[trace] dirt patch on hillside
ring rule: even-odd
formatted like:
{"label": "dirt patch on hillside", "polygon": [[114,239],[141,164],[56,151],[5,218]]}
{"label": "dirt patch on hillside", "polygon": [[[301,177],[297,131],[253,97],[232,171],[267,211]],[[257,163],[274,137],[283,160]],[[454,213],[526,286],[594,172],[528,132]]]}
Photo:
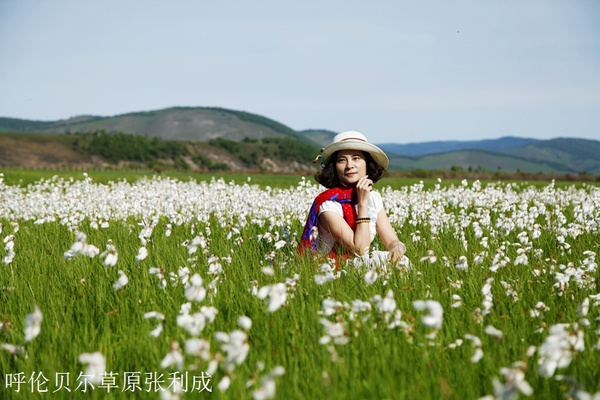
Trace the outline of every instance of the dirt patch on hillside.
{"label": "dirt patch on hillside", "polygon": [[36,141],[17,139],[8,136],[0,135],[0,166],[5,167],[12,167],[16,166],[30,168],[56,167],[73,165],[82,166],[101,166],[102,161],[97,158],[86,157],[75,152],[64,145],[55,141]]}
{"label": "dirt patch on hillside", "polygon": [[[47,138],[39,136],[0,134],[0,167],[16,167],[32,169],[43,168],[64,168],[68,169],[105,168],[127,169],[144,167],[138,162],[120,161],[116,164],[107,163],[97,156],[88,156],[77,153],[66,144],[51,137]],[[259,161],[260,165],[248,165],[233,154],[210,145],[195,146],[187,147],[193,155],[184,157],[185,163],[189,166],[189,170],[197,172],[204,171],[207,167],[198,164],[194,159],[194,154],[200,154],[215,165],[221,164],[231,171],[239,171],[243,172],[260,170],[264,172],[281,173],[298,173],[313,172],[312,165],[304,165],[295,161],[281,160],[274,158],[264,158]],[[165,166],[172,167],[175,163],[173,159],[158,159],[155,161]]]}

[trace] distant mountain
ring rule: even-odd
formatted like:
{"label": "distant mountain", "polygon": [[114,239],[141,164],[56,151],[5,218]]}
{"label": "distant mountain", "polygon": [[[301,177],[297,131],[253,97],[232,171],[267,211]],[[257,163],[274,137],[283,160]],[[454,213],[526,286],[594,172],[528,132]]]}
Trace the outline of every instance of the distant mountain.
{"label": "distant mountain", "polygon": [[338,132],[326,130],[308,129],[310,130],[305,130],[298,132],[312,141],[320,145],[320,147],[324,147],[332,142],[334,137]]}
{"label": "distant mountain", "polygon": [[397,169],[448,170],[454,168],[460,168],[464,170],[478,170],[514,172],[519,171],[537,173],[579,173],[583,172],[594,175],[600,175],[600,141],[567,138],[567,139],[538,140],[523,146],[501,151],[473,150],[462,150],[416,156],[401,156],[388,152],[390,160],[390,168]]}
{"label": "distant mountain", "polygon": [[510,150],[510,153],[516,156],[523,157],[533,161],[542,162],[553,160],[554,163],[566,165],[574,172],[584,171],[591,174],[600,175],[600,141],[586,139],[568,138],[558,138],[549,140],[540,141]]}
{"label": "distant mountain", "polygon": [[[289,137],[306,142],[311,142],[305,136],[286,126],[273,120],[256,114],[219,108],[201,107],[175,107],[166,109],[151,111],[129,113],[110,117],[90,116],[82,116],[56,121],[34,121],[10,118],[0,118],[0,132],[76,133],[104,130],[110,133],[121,132],[173,140],[189,140],[206,141],[218,138],[240,141],[246,138],[259,139],[266,137]],[[320,144],[310,143],[316,146]]]}
{"label": "distant mountain", "polygon": [[406,156],[399,158],[393,155],[390,156],[390,169],[429,170],[450,170],[458,168],[467,171],[475,171],[480,170],[493,172],[497,171],[512,172],[522,171],[535,173],[539,172],[544,173],[578,173],[570,165],[547,161],[541,161],[531,160],[524,157],[519,157],[508,154],[492,152],[480,150],[460,150],[460,151],[432,154],[409,158]]}
{"label": "distant mountain", "polygon": [[512,137],[508,136],[497,139],[489,139],[474,141],[436,141],[416,143],[401,144],[395,143],[382,143],[377,145],[385,151],[398,154],[414,156],[441,153],[462,150],[476,150],[499,151],[503,152],[539,141],[535,139]]}
{"label": "distant mountain", "polygon": [[[318,149],[330,143],[337,132],[319,129],[311,129],[298,132],[276,121],[256,114],[219,108],[195,107],[174,107],[160,110],[131,113],[109,117],[91,116],[80,116],[60,121],[35,121],[11,118],[0,118],[0,132],[12,132],[11,136],[5,136],[0,144],[0,156],[17,155],[18,143],[14,133],[70,133],[104,131],[111,133],[120,132],[170,140],[188,141],[208,152],[214,152],[216,147],[204,144],[217,139],[240,142],[247,153],[233,154],[234,159],[242,157],[247,165],[261,165],[258,160],[267,147],[269,138],[281,139],[278,152],[282,157],[282,164],[277,167],[282,170],[286,160],[281,143],[292,143],[288,139],[298,140],[309,146],[314,146],[314,150],[302,150],[311,154],[304,167],[312,168],[312,154],[318,154]],[[589,174],[600,175],[600,141],[582,139],[560,138],[549,140],[508,137],[475,141],[441,141],[403,144],[393,143],[377,143],[390,157],[390,170],[473,170],[564,174],[585,172]],[[27,157],[35,164],[37,146],[29,144]],[[229,160],[232,169],[242,164]],[[51,137],[46,137],[46,148],[50,148]],[[37,139],[32,137],[28,141],[33,144]],[[271,158],[266,152],[263,157]],[[216,156],[214,162],[220,162]]]}

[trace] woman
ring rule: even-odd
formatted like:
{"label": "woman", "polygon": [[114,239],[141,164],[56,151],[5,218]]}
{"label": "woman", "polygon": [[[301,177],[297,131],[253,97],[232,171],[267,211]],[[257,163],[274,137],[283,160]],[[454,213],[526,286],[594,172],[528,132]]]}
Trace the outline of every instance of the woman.
{"label": "woman", "polygon": [[329,189],[317,196],[310,210],[303,234],[300,248],[302,252],[309,250],[326,254],[330,257],[367,254],[372,241],[377,233],[388,251],[387,260],[396,263],[404,257],[406,247],[398,238],[387,216],[379,193],[372,191],[373,184],[381,178],[390,161],[381,149],[367,141],[364,135],[358,132],[348,131],[335,136],[332,143],[322,150],[322,169],[316,173],[315,180]]}

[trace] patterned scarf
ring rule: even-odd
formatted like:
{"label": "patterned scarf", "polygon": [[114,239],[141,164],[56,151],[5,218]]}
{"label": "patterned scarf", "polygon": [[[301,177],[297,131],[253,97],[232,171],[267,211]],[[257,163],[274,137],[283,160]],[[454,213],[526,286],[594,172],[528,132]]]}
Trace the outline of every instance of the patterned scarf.
{"label": "patterned scarf", "polygon": [[[315,198],[308,215],[307,221],[304,228],[299,249],[300,253],[302,254],[309,250],[313,253],[317,252],[318,224],[318,215],[320,207],[326,201],[338,201],[342,206],[344,218],[354,231],[356,227],[355,220],[356,218],[355,201],[353,197],[353,187],[336,187],[328,190],[321,193]],[[334,257],[338,255],[337,244],[328,255]]]}

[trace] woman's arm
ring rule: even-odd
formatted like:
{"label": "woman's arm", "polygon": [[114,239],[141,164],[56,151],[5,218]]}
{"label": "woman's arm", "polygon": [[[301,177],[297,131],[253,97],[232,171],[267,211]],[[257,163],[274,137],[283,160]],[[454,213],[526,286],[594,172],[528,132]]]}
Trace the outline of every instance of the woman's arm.
{"label": "woman's arm", "polygon": [[406,251],[406,247],[399,239],[388,218],[384,208],[379,211],[377,218],[377,231],[383,243],[389,252],[388,261],[397,262],[403,258]]}
{"label": "woman's arm", "polygon": [[346,248],[349,252],[360,255],[364,255],[370,246],[370,229],[368,223],[363,223],[357,224],[356,229],[353,231],[344,218],[336,212],[323,212],[319,217],[319,223],[320,227],[328,232],[336,241]]}
{"label": "woman's arm", "polygon": [[[319,217],[319,226],[328,232],[337,242],[342,244],[348,251],[356,254],[363,255],[367,252],[371,242],[370,231],[370,223],[357,223],[354,231],[342,216],[333,212],[323,212]],[[368,218],[368,206],[373,182],[365,176],[359,180],[356,186],[357,208],[357,218]]]}

